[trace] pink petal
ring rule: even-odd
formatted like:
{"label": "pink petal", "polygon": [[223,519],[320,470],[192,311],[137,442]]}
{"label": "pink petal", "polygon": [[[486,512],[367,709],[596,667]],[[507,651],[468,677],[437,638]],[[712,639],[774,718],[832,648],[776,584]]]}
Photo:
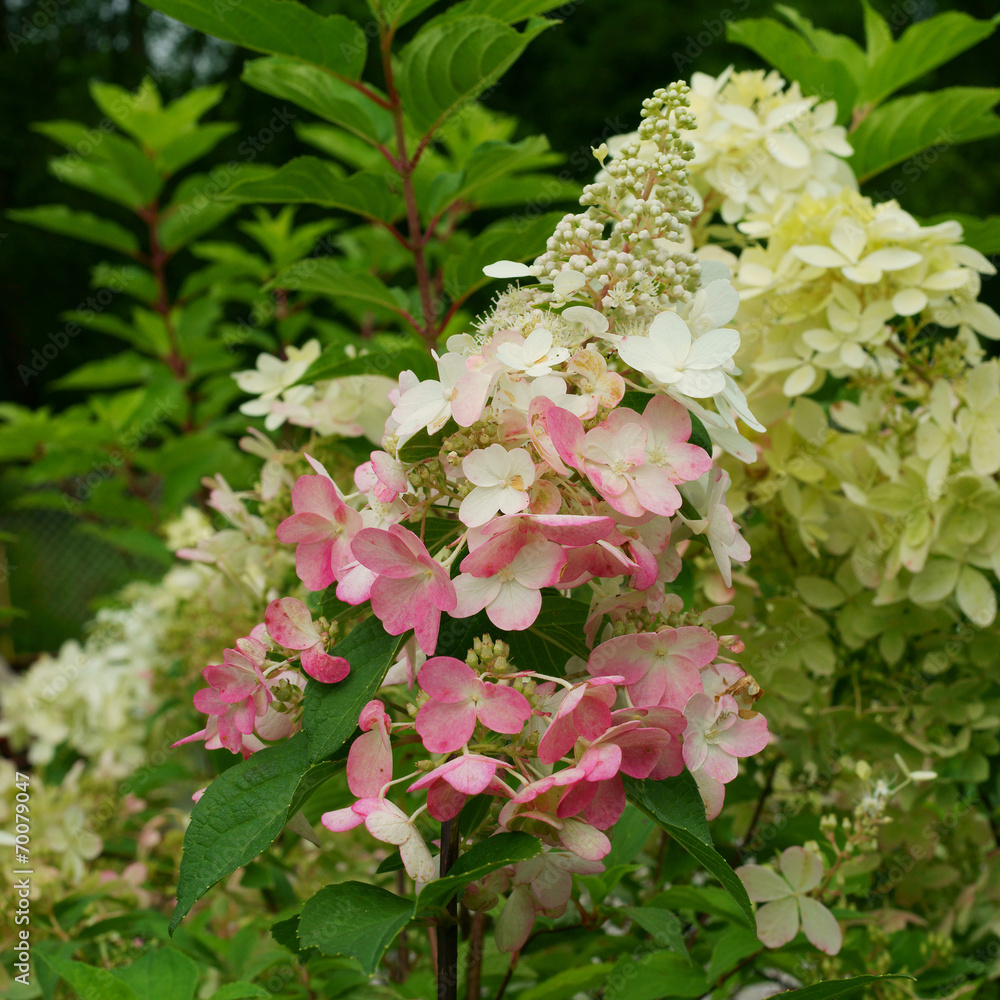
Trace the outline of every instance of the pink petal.
{"label": "pink petal", "polygon": [[542,598],[539,590],[525,588],[512,581],[508,583],[498,583],[498,593],[486,608],[490,621],[499,628],[508,631],[519,631],[529,628],[535,621],[541,608]]}
{"label": "pink petal", "polygon": [[475,729],[476,715],[474,706],[468,702],[445,703],[431,699],[423,705],[418,712],[415,721],[416,729],[421,738],[426,749],[432,753],[444,753],[460,749],[471,737]]}
{"label": "pink petal", "polygon": [[751,719],[741,719],[737,717],[736,722],[727,730],[719,734],[717,741],[719,747],[736,757],[746,757],[758,753],[766,747],[769,739],[769,734],[765,717],[759,714]]}
{"label": "pink petal", "polygon": [[311,614],[303,602],[289,597],[272,601],[268,606],[265,613],[265,623],[269,633],[275,641],[289,649],[303,650],[313,646],[321,639],[313,623]]}
{"label": "pink petal", "polygon": [[315,543],[329,540],[331,536],[331,525],[329,520],[321,515],[312,513],[293,514],[278,525],[276,532],[278,539],[284,543]]}
{"label": "pink petal", "polygon": [[351,807],[341,808],[322,814],[320,821],[322,825],[333,832],[345,832],[356,827],[364,822],[364,817]]}
{"label": "pink petal", "polygon": [[756,916],[758,938],[767,948],[780,948],[793,939],[798,931],[799,921],[799,912],[796,898],[791,897],[768,903],[758,910]]}
{"label": "pink petal", "polygon": [[760,903],[783,899],[794,894],[794,890],[789,885],[786,880],[769,868],[757,864],[740,866],[734,871],[743,883],[751,900]]}
{"label": "pink petal", "polygon": [[303,669],[307,675],[323,683],[336,683],[345,679],[350,672],[350,662],[343,657],[330,655],[324,651],[322,643],[318,644],[302,652],[300,660]]}
{"label": "pink petal", "polygon": [[484,682],[476,709],[480,721],[495,732],[507,734],[515,734],[521,732],[531,713],[531,707],[525,696],[511,687],[502,686],[489,682]]}
{"label": "pink petal", "polygon": [[585,812],[585,817],[589,823],[600,830],[610,829],[620,818],[626,806],[626,796],[623,783],[619,775],[613,778],[599,783],[597,793]]}
{"label": "pink petal", "polygon": [[439,780],[433,783],[428,791],[427,798],[428,811],[432,817],[440,822],[444,822],[453,818],[459,814],[467,800],[467,795],[457,790],[445,781]]}
{"label": "pink petal", "polygon": [[558,833],[559,838],[564,847],[585,860],[598,861],[605,857],[610,851],[611,847],[610,841],[604,834],[588,824],[572,819],[567,819]]}
{"label": "pink petal", "polygon": [[552,406],[545,412],[545,424],[553,445],[562,461],[572,468],[580,468],[582,464],[582,452],[585,436],[584,428],[579,418],[568,411],[557,406]]}
{"label": "pink petal", "polygon": [[621,772],[637,779],[645,779],[658,764],[663,753],[671,742],[670,734],[661,729],[651,728],[643,728],[624,734],[615,740],[622,751]]}
{"label": "pink petal", "polygon": [[597,793],[601,782],[580,781],[570,786],[561,797],[556,812],[556,816],[561,819],[577,815],[591,804]]}
{"label": "pink petal", "polygon": [[814,853],[796,845],[785,849],[782,853],[780,860],[780,866],[782,874],[794,891],[801,894],[806,893],[817,887],[822,879],[824,868],[822,859]]}
{"label": "pink petal", "polygon": [[392,752],[387,739],[380,730],[374,729],[364,733],[353,742],[349,752],[346,771],[349,789],[356,796],[360,798],[377,797],[385,784],[392,780]]}
{"label": "pink petal", "polygon": [[420,687],[436,701],[445,702],[457,702],[474,697],[480,693],[480,681],[472,668],[457,658],[442,656],[429,659],[420,668],[417,679]]}
{"label": "pink petal", "polygon": [[801,896],[798,898],[803,930],[808,940],[820,950],[829,955],[836,955],[840,950],[843,938],[841,929],[831,911],[813,898]]}
{"label": "pink petal", "polygon": [[332,563],[333,545],[332,539],[320,542],[299,544],[295,551],[296,574],[310,591],[324,590],[333,583],[336,578]]}
{"label": "pink petal", "polygon": [[305,513],[318,515],[330,522],[338,522],[338,516],[342,517],[345,506],[335,485],[330,479],[320,475],[303,475],[298,478],[292,489],[292,498],[293,508],[297,514]]}
{"label": "pink petal", "polygon": [[399,579],[411,577],[421,569],[420,562],[403,540],[396,534],[389,531],[375,528],[364,528],[356,534],[351,544],[351,550],[357,560],[367,568],[381,576]]}
{"label": "pink petal", "polygon": [[539,761],[544,764],[552,764],[564,757],[573,747],[578,737],[577,732],[570,717],[555,718],[549,725],[539,743],[537,754]]}

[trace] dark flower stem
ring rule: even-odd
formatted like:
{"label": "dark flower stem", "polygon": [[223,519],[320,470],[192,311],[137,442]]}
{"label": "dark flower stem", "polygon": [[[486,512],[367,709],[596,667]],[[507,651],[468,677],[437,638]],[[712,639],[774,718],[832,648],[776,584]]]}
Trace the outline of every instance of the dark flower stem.
{"label": "dark flower stem", "polygon": [[[457,1000],[458,958],[458,905],[457,898],[453,898],[446,906],[447,919],[438,924],[436,931],[437,943],[437,1000]],[[457,859],[459,852],[459,824],[457,818],[441,823],[441,833],[440,876],[444,877]]]}

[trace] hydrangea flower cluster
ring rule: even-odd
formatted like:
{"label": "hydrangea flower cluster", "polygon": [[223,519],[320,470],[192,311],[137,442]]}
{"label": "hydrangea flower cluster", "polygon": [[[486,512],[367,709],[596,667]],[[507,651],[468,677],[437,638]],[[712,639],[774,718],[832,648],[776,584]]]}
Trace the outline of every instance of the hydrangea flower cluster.
{"label": "hydrangea flower cluster", "polygon": [[[608,835],[626,805],[624,778],[663,779],[688,769],[698,783],[712,817],[721,810],[725,785],[736,776],[739,759],[761,751],[769,739],[765,718],[752,708],[755,698],[745,673],[720,653],[719,639],[705,626],[687,625],[616,635],[596,645],[584,669],[562,678],[516,668],[505,642],[477,638],[465,661],[446,656],[431,656],[418,670],[410,718],[394,722],[383,701],[373,699],[360,714],[361,736],[350,746],[346,780],[357,801],[321,816],[326,828],[340,832],[363,824],[373,837],[398,847],[407,873],[420,884],[436,878],[437,866],[416,820],[425,812],[440,823],[455,818],[472,795],[492,798],[495,830],[527,830],[552,849],[543,855],[469,887],[465,901],[472,909],[492,908],[499,894],[514,886],[496,933],[500,948],[519,950],[538,915],[565,907],[570,879],[542,878],[542,868],[554,866],[563,874],[603,871],[600,861],[611,850]],[[409,757],[409,773],[395,777],[393,748],[412,746],[414,732],[427,756]],[[394,786],[419,795],[419,805],[401,806]]]}
{"label": "hydrangea flower cluster", "polygon": [[[286,345],[283,358],[264,353],[258,356],[255,368],[234,373],[233,377],[242,391],[257,397],[242,404],[239,410],[246,415],[265,417],[265,427],[272,432],[285,424],[311,428],[320,436],[366,437],[375,442],[379,441],[388,411],[387,394],[392,385],[392,380],[376,375],[356,375],[322,380],[310,385],[297,384],[322,351],[319,341],[313,338],[300,347]],[[359,355],[351,345],[345,356],[349,358]]]}
{"label": "hydrangea flower cluster", "polygon": [[1000,340],[1000,316],[978,299],[981,274],[995,274],[995,269],[983,255],[962,243],[962,227],[953,221],[923,227],[894,201],[877,204],[846,188],[838,194],[818,199],[805,194],[773,219],[766,247],[746,248],[734,269],[749,337],[745,351],[754,352],[752,367],[760,374],[783,373],[782,393],[791,397],[817,390],[828,372],[835,377],[895,371],[904,342],[897,329],[904,326],[911,339],[929,324],[956,329],[960,339],[972,352],[979,351],[977,335]]}
{"label": "hydrangea flower cluster", "polygon": [[[723,268],[702,265],[681,247],[694,204],[685,167],[693,152],[681,133],[693,127],[685,85],[675,84],[645,101],[638,139],[623,146],[602,180],[584,189],[581,212],[562,219],[542,256],[529,266],[504,261],[485,269],[491,276],[535,278],[538,284],[509,288],[471,332],[450,337],[430,381],[404,371],[391,389],[381,448],[353,472],[353,490],[346,493],[318,460],[292,487],[292,513],[276,528],[279,541],[295,548],[296,575],[309,592],[332,591],[340,603],[369,607],[389,636],[411,635],[385,681],[385,694],[362,709],[346,767],[353,804],[323,815],[324,826],[339,832],[363,824],[372,836],[398,848],[407,873],[420,884],[438,874],[420,817],[447,823],[471,796],[490,796],[492,821],[478,832],[527,830],[548,846],[545,857],[469,890],[469,905],[479,905],[514,886],[497,934],[502,947],[518,950],[537,914],[566,906],[570,872],[597,871],[626,800],[625,780],[693,774],[711,816],[717,815],[740,759],[761,751],[769,739],[766,721],[753,707],[761,689],[726,654],[742,648],[739,638],[714,633],[732,609],[686,610],[671,587],[698,538],[727,585],[750,552],[725,502],[729,478],[713,461],[714,444],[744,458],[754,455],[736,421],[760,428],[735,380],[739,334],[728,326],[740,301]],[[328,650],[335,630],[293,597],[272,599],[263,622],[203,672],[209,686],[195,697],[209,724],[193,737],[246,755],[296,728],[303,673],[292,679],[294,659],[314,682],[335,683],[349,674],[351,663]],[[483,635],[469,651],[441,647],[442,622],[481,614],[501,636],[531,629],[552,589],[589,606],[585,657],[569,657],[549,675],[518,662],[497,632]],[[265,394],[276,400],[297,373],[281,370]],[[415,808],[392,791],[398,784],[419,798]],[[268,657],[273,642],[295,652],[281,660]],[[406,757],[408,773],[396,777],[397,757]]]}

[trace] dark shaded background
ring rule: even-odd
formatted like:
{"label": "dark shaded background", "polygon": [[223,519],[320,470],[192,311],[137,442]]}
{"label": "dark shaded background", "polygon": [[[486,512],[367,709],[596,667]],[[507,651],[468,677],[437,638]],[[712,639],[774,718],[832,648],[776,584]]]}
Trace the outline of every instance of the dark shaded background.
{"label": "dark shaded background", "polygon": [[[279,103],[238,80],[246,53],[193,32],[131,0],[3,0],[4,37],[0,42],[0,210],[59,202],[114,217],[114,205],[56,181],[46,171],[47,158],[60,150],[29,128],[33,122],[67,118],[95,125],[101,115],[88,97],[87,81],[96,77],[133,89],[150,72],[168,100],[197,84],[227,81],[227,97],[208,118],[240,122],[241,128],[198,166],[245,160],[238,147],[267,124]],[[557,11],[563,23],[544,33],[486,99],[489,106],[521,117],[523,134],[544,133],[567,160],[565,168],[578,178],[594,172],[588,149],[614,133],[636,127],[640,102],[655,88],[697,70],[717,74],[731,62],[744,69],[761,64],[751,52],[725,42],[725,20],[774,14],[772,0],[684,3],[660,0],[576,0]],[[90,330],[78,337],[40,375],[25,382],[16,370],[60,323],[58,316],[87,298],[90,267],[109,256],[104,250],[0,218],[0,399],[34,407],[67,405],[73,397],[48,391],[47,384],[84,362],[120,350],[120,343]],[[57,545],[38,566],[10,567],[14,603],[30,608],[62,591],[65,627],[34,637],[33,648],[53,648],[85,619],[90,595],[109,592],[143,570],[124,557],[104,551],[60,550]],[[948,150],[914,183],[908,181],[904,207],[920,216],[955,211],[976,214],[1000,214],[1000,139]],[[1000,33],[912,88],[1000,84]],[[898,33],[911,23],[945,10],[960,10],[982,19],[996,14],[998,0],[872,0]],[[861,8],[851,0],[800,0],[793,5],[816,24],[861,39]],[[278,163],[308,151],[287,128],[265,147],[259,161]],[[308,5],[325,12],[342,12],[364,23],[371,19],[364,0],[312,0]],[[102,559],[102,576],[80,596],[74,582],[92,569]],[[890,188],[892,173],[878,177],[870,195]],[[9,514],[3,527],[29,531],[39,522],[12,523]],[[986,287],[986,298],[996,305],[998,287]],[[243,240],[232,223],[224,235]],[[121,209],[119,220],[130,225],[130,214]],[[0,512],[9,499],[0,495]]]}

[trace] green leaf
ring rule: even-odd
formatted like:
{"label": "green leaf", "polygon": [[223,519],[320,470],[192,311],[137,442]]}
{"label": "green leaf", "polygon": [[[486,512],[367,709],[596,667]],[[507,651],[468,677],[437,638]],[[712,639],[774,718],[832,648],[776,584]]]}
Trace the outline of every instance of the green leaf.
{"label": "green leaf", "polygon": [[105,164],[90,162],[74,156],[51,159],[49,166],[50,172],[60,181],[85,190],[134,210],[145,205],[145,200],[132,184],[117,171]]}
{"label": "green leaf", "polygon": [[303,108],[361,137],[371,144],[385,143],[392,139],[394,127],[391,113],[343,81],[316,67],[285,56],[273,56],[246,63],[241,78],[253,87],[266,93],[293,102]]}
{"label": "green leaf", "polygon": [[616,963],[607,988],[604,993],[604,1000],[661,1000],[665,998],[690,998],[701,997],[709,992],[709,984],[704,973],[682,956],[670,951],[663,950],[635,957],[623,954]]}
{"label": "green leaf", "polygon": [[164,209],[157,227],[159,241],[163,249],[172,252],[213,229],[239,208],[239,202],[226,197],[229,188],[241,182],[270,172],[269,168],[252,164],[226,163],[213,168],[210,174],[196,174],[186,177],[178,185],[168,206]]}
{"label": "green leaf", "polygon": [[62,205],[48,205],[8,211],[7,216],[13,220],[35,226],[58,234],[72,237],[132,255],[137,254],[140,248],[137,238],[130,231],[110,220],[104,219],[87,212],[73,211]]}
{"label": "green leaf", "polygon": [[269,175],[238,184],[226,192],[226,198],[233,201],[248,202],[309,203],[353,213],[372,220],[391,222],[402,213],[401,199],[390,191],[382,174],[358,172],[348,177],[343,176],[342,169],[333,163],[310,156],[302,156],[292,160]]}
{"label": "green leaf", "polygon": [[508,24],[513,24],[558,8],[562,5],[552,0],[463,0],[440,15],[439,20],[448,20],[471,15],[481,15],[500,20]]}
{"label": "green leaf", "polygon": [[510,647],[510,659],[521,669],[535,670],[544,673],[561,675],[565,673],[567,660],[574,656],[587,660],[591,652],[586,642],[584,630],[589,613],[588,605],[578,600],[546,594],[543,598],[540,612],[532,626],[523,631],[504,633],[490,626],[486,629],[495,637],[502,637]]}
{"label": "green leaf", "polygon": [[746,46],[777,68],[786,79],[798,81],[804,93],[837,100],[840,121],[847,120],[855,103],[857,86],[848,68],[840,60],[822,57],[803,35],[773,19],[744,19],[726,24],[727,39],[731,42]]}
{"label": "green leaf", "polygon": [[862,0],[866,43],[867,58],[869,63],[873,63],[881,57],[893,44],[893,38],[892,31],[886,20],[873,8],[868,0]]}
{"label": "green leaf", "polygon": [[412,919],[413,902],[379,887],[349,880],[340,884],[326,886],[306,902],[299,919],[298,939],[304,947],[318,947],[326,955],[344,955],[357,959],[368,974],[374,974],[383,954],[399,932]]}
{"label": "green leaf", "polygon": [[443,907],[454,894],[469,884],[500,868],[529,859],[540,853],[542,846],[540,841],[524,832],[507,832],[494,835],[474,846],[458,857],[446,876],[426,884],[417,899],[415,915],[439,907]]}
{"label": "green leaf", "polygon": [[546,241],[564,213],[552,212],[530,217],[526,214],[494,223],[477,236],[463,252],[449,256],[444,269],[444,289],[452,301],[461,301],[480,288],[496,280],[482,274],[483,267],[501,260],[522,260],[535,257],[544,252]]}
{"label": "green leaf", "polygon": [[793,8],[776,3],[775,9],[793,25],[809,42],[822,57],[842,63],[848,70],[854,80],[860,82],[867,71],[867,61],[865,53],[851,37],[815,27],[810,20]]}
{"label": "green leaf", "polygon": [[[849,136],[855,151],[850,163],[860,181],[865,181],[932,146],[941,151],[957,145],[1000,133],[1000,118],[991,111],[1000,99],[1000,89],[989,88],[955,87],[938,91],[901,97],[875,108]],[[914,166],[920,171],[920,163],[915,161]]]}
{"label": "green leaf", "polygon": [[325,351],[309,367],[297,384],[311,384],[322,380],[357,375],[381,375],[396,379],[403,370],[411,370],[425,377],[434,377],[433,360],[425,350],[412,346],[401,346],[394,350],[385,348],[355,357],[347,357],[342,346],[336,346]]}
{"label": "green leaf", "polygon": [[683,936],[683,927],[678,917],[664,908],[648,907],[628,907],[624,910],[636,924],[652,936],[656,943],[682,955],[688,955]]}
{"label": "green leaf", "polygon": [[443,428],[431,436],[425,427],[407,439],[397,452],[399,460],[406,463],[414,463],[424,460],[437,457],[441,450],[443,439],[451,435],[458,429],[456,423],[450,419]]}
{"label": "green leaf", "polygon": [[136,384],[148,381],[155,369],[154,364],[141,355],[131,351],[126,351],[108,358],[88,362],[52,383],[53,388],[62,390],[81,389],[104,389]]}
{"label": "green leaf", "polygon": [[234,123],[210,123],[179,136],[163,148],[154,161],[156,168],[166,175],[172,174],[205,155],[231,134],[238,130],[239,126]]}
{"label": "green leaf", "polygon": [[199,968],[193,960],[175,948],[166,947],[147,950],[133,963],[116,970],[117,977],[128,985],[140,1000],[193,1000],[199,976]]}
{"label": "green leaf", "polygon": [[36,959],[47,964],[68,984],[73,988],[80,1000],[146,1000],[137,996],[130,987],[119,979],[112,973],[102,968],[58,957],[51,954],[38,954]]}
{"label": "green leaf", "polygon": [[710,436],[701,419],[694,413],[689,411],[688,415],[690,419],[692,430],[689,438],[689,442],[700,447],[704,450],[711,456],[713,452],[713,447]]}
{"label": "green leaf", "polygon": [[274,995],[259,985],[247,982],[226,983],[213,993],[208,1000],[248,1000],[248,998],[269,997]]}
{"label": "green leaf", "polygon": [[156,198],[162,187],[163,181],[152,162],[135,143],[115,133],[87,128],[80,123],[71,121],[53,121],[34,125],[33,129],[66,146],[71,152],[71,156],[53,162],[70,169],[75,165],[99,167],[110,171],[122,180],[133,193],[138,205],[146,205]]}
{"label": "green leaf", "polygon": [[990,36],[1000,22],[1000,16],[981,21],[957,11],[950,11],[911,24],[897,41],[883,50],[866,75],[858,97],[858,104],[877,104],[909,83],[919,78]]}
{"label": "green leaf", "polygon": [[172,932],[195,903],[216,883],[255,858],[271,845],[311,792],[337,770],[341,762],[333,761],[317,764],[318,757],[310,761],[306,733],[300,732],[282,744],[262,750],[225,771],[211,783],[193,810],[185,837],[177,890],[177,903],[170,926]]}
{"label": "green leaf", "polygon": [[731,972],[744,960],[764,949],[755,934],[743,927],[733,926],[728,929],[717,941],[713,949],[707,971],[707,977],[710,982],[714,982]]}
{"label": "green leaf", "polygon": [[389,667],[395,660],[405,637],[387,635],[379,619],[373,615],[355,627],[330,653],[346,658],[352,667],[348,677],[337,684],[324,684],[311,678],[307,683],[304,702],[303,726],[308,739],[309,761],[318,761],[336,752],[355,732],[361,709],[374,697]]}
{"label": "green leaf", "polygon": [[382,154],[367,141],[344,129],[319,122],[295,124],[295,134],[304,142],[315,147],[327,155],[357,170],[379,170],[387,163]]}
{"label": "green leaf", "polygon": [[473,98],[494,83],[510,67],[536,35],[554,22],[539,22],[519,33],[499,20],[481,16],[467,16],[431,22],[423,28],[401,53],[397,85],[409,117],[421,131],[430,133],[463,103]]}
{"label": "green leaf", "polygon": [[518,994],[519,1000],[567,1000],[583,992],[593,991],[604,985],[615,966],[609,962],[594,964],[586,964],[566,969],[547,976],[543,981]]}
{"label": "green leaf", "polygon": [[204,0],[151,0],[150,6],[205,33],[255,51],[291,56],[351,80],[358,79],[365,62],[367,47],[364,32],[355,22],[341,15],[321,16],[295,0],[242,0],[238,3],[209,3]]}
{"label": "green leaf", "polygon": [[[408,303],[404,291],[389,288],[375,275],[363,272],[357,273],[346,270],[339,261],[331,258],[307,258],[281,271],[271,285],[294,291],[317,292],[330,296],[335,303],[359,305],[363,310],[373,311],[378,319],[391,319],[395,316],[406,316]],[[375,366],[377,362],[362,362],[362,367]]]}
{"label": "green leaf", "polygon": [[898,980],[908,980],[915,981],[913,976],[898,974],[887,974],[885,975],[864,975],[846,979],[825,981],[801,989],[779,994],[793,997],[797,1000],[836,1000],[853,995],[865,987],[881,981]]}
{"label": "green leaf", "polygon": [[659,781],[639,780],[627,776],[623,778],[628,798],[653,819],[721,883],[746,916],[748,926],[752,929],[756,927],[752,906],[743,884],[729,865],[715,850],[705,815],[704,805],[696,784],[689,772],[685,771],[676,777]]}

